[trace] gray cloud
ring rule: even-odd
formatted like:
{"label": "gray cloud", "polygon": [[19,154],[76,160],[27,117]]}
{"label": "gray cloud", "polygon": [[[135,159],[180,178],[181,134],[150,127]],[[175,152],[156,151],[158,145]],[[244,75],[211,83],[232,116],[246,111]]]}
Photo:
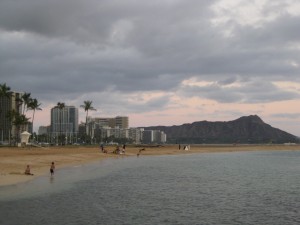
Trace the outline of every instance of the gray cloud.
{"label": "gray cloud", "polygon": [[[52,104],[59,101],[79,102],[87,99],[91,99],[108,111],[116,110],[114,104],[126,111],[137,112],[166,107],[170,101],[169,93],[182,93],[182,87],[186,96],[200,96],[220,102],[234,102],[261,103],[299,98],[298,94],[280,89],[272,84],[273,81],[300,81],[298,63],[300,58],[298,42],[299,32],[299,16],[292,15],[287,12],[278,15],[274,20],[265,22],[255,26],[241,24],[231,19],[216,26],[212,22],[216,15],[211,7],[216,1],[148,1],[126,0],[120,2],[104,0],[71,0],[25,0],[21,1],[1,0],[0,5],[0,65],[1,83],[5,82],[14,89],[30,92],[46,104]],[[146,102],[142,100],[130,101],[125,100],[135,95],[152,91],[166,92],[163,97]],[[200,81],[211,81],[213,85],[202,87],[184,87],[181,82],[194,76]],[[286,1],[268,1],[263,11],[266,16],[285,6]],[[223,30],[232,30],[232,36],[227,37],[223,35]],[[242,83],[242,87],[229,86],[237,82]]]}
{"label": "gray cloud", "polygon": [[257,80],[241,80],[237,84],[240,86],[226,86],[226,85],[236,83],[233,81],[239,81],[235,78],[228,78],[230,79],[201,86],[185,86],[183,91],[181,93],[182,95],[190,97],[194,96],[203,97],[209,99],[215,100],[222,103],[264,103],[268,102],[288,100],[293,99],[299,99],[300,95],[294,92],[281,90],[279,88],[267,81]]}

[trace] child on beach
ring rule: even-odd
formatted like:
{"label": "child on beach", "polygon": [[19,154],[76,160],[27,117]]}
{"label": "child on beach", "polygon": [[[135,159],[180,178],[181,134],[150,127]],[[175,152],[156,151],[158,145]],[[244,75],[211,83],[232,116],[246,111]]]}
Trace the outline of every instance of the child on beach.
{"label": "child on beach", "polygon": [[55,167],[54,162],[52,162],[50,168],[50,173],[52,177],[54,174]]}
{"label": "child on beach", "polygon": [[28,164],[27,166],[24,173],[26,175],[33,175],[30,171],[30,167]]}

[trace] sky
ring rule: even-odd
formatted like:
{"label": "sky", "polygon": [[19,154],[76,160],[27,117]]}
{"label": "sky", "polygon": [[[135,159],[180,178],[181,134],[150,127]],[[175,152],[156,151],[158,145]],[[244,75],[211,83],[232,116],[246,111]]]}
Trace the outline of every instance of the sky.
{"label": "sky", "polygon": [[[89,116],[98,117],[129,116],[129,127],[163,125],[168,126],[201,121],[227,121],[234,120],[242,116],[257,115],[266,123],[300,137],[300,78],[299,74],[300,58],[300,1],[294,0],[123,0],[0,0],[0,84],[6,83],[14,91],[28,92],[41,103],[42,111],[35,112],[34,127],[50,125],[50,109],[60,102],[79,108],[79,121],[85,121],[85,112],[80,106],[85,100],[89,100],[97,111],[90,111]],[[27,116],[32,117],[30,111]]]}

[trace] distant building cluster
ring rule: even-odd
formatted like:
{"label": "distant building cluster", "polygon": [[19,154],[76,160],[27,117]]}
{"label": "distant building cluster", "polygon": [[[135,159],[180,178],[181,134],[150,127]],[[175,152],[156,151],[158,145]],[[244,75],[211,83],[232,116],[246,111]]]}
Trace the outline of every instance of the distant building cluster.
{"label": "distant building cluster", "polygon": [[87,117],[86,123],[78,124],[78,109],[73,106],[65,106],[62,110],[54,106],[51,110],[51,125],[46,127],[44,126],[39,127],[38,134],[41,135],[47,135],[49,142],[53,142],[58,141],[58,136],[64,135],[66,142],[79,143],[83,141],[82,137],[86,134],[90,137],[92,143],[97,143],[115,139],[130,139],[132,142],[137,144],[144,143],[150,144],[151,143],[166,143],[166,133],[159,131],[154,131],[144,130],[144,128],[129,128],[129,119],[127,116],[107,117]]}
{"label": "distant building cluster", "polygon": [[[90,136],[95,137],[100,136],[102,139],[112,137],[123,139],[121,138],[130,139],[135,143],[165,143],[166,141],[166,133],[159,131],[147,131],[142,128],[129,128],[129,118],[125,116],[118,116],[113,118],[100,118],[96,117],[96,118],[89,117],[87,121],[87,132]],[[149,138],[149,132],[152,133]]]}
{"label": "distant building cluster", "polygon": [[[79,118],[78,108],[71,106],[64,106],[63,108],[55,107],[51,108],[51,124],[48,126],[40,126],[38,130],[38,135],[44,137],[44,141],[50,143],[58,143],[63,138],[64,143],[80,143],[86,140],[86,136],[90,137],[90,142],[97,143],[108,141],[112,141],[115,139],[130,139],[132,143],[137,143],[135,144],[144,143],[148,144],[155,143],[165,143],[167,139],[166,135],[164,132],[157,130],[144,130],[144,128],[129,128],[129,119],[127,116],[107,117],[87,117],[86,123],[79,124],[78,120]],[[24,93],[11,91],[8,97],[0,97],[1,110],[0,119],[0,143],[6,142],[9,143],[13,137],[15,137],[23,131],[28,131],[29,133],[33,133],[32,123],[28,121],[27,124],[19,127],[14,124],[9,118],[9,113],[13,111],[22,114],[22,104],[18,101]]]}

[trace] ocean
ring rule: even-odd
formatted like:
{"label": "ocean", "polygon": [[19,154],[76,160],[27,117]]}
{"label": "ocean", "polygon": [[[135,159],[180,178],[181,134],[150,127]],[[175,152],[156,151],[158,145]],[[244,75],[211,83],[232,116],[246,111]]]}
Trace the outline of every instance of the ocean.
{"label": "ocean", "polygon": [[248,224],[279,225],[300,224],[300,151],[262,151],[260,152],[216,153],[161,156],[124,157],[117,159],[111,159],[95,163],[58,170],[53,178],[47,175],[25,183],[0,188],[0,225],[106,225],[148,225],[167,224],[193,225],[197,224],[210,225],[235,225]]}

